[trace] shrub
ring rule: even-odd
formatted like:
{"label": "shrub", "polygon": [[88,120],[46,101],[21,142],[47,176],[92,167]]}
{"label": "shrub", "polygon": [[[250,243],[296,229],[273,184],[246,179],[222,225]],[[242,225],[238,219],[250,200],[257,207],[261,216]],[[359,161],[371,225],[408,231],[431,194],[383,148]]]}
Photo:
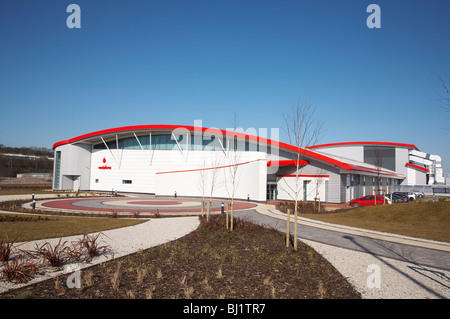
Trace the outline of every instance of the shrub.
{"label": "shrub", "polygon": [[74,246],[79,248],[78,251],[80,257],[85,256],[88,261],[92,260],[96,256],[102,253],[110,252],[110,247],[107,245],[100,245],[99,236],[100,238],[101,232],[96,235],[92,235],[84,234],[82,239],[76,242]]}
{"label": "shrub", "polygon": [[35,217],[18,215],[3,215],[5,216],[0,216],[0,222],[25,222],[44,221],[48,221],[49,219],[48,217],[44,217],[40,216]]}
{"label": "shrub", "polygon": [[[315,211],[313,202],[308,202],[298,201],[297,204],[297,209],[299,213],[314,213]],[[293,214],[294,211],[295,203],[293,202],[280,202],[280,204],[276,206],[277,209],[287,214],[287,210],[290,209]]]}
{"label": "shrub", "polygon": [[52,247],[51,243],[46,242],[40,246],[36,245],[36,250],[30,254],[43,257],[44,259],[48,261],[51,266],[56,267],[61,267],[65,263],[66,263],[69,258],[69,247],[65,246],[66,241],[61,244],[61,238],[56,246]]}
{"label": "shrub", "polygon": [[0,261],[5,262],[7,262],[8,261],[12,250],[14,246],[14,241],[10,242],[8,237],[6,234],[6,240],[4,241],[0,241]]}
{"label": "shrub", "polygon": [[18,256],[7,262],[2,269],[2,276],[8,281],[14,282],[25,283],[32,279],[34,275],[38,272],[38,267],[31,258],[31,260],[27,259],[23,256]]}
{"label": "shrub", "polygon": [[141,213],[139,211],[135,211],[132,213],[132,217],[135,218],[140,218],[141,217]]}

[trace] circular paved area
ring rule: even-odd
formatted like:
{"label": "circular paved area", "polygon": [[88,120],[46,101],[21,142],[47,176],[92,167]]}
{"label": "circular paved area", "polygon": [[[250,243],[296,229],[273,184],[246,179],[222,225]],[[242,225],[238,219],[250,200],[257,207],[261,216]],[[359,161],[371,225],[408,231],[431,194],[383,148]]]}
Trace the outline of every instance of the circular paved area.
{"label": "circular paved area", "polygon": [[[201,199],[183,198],[166,198],[126,197],[109,197],[97,198],[75,198],[42,200],[36,203],[36,208],[44,210],[55,210],[93,212],[97,213],[102,212],[124,212],[133,213],[137,212],[146,213],[157,213],[161,214],[168,213],[189,213],[196,214],[201,213]],[[234,201],[234,210],[242,210],[256,207],[256,204],[242,201]],[[211,204],[211,211],[216,213],[221,211],[221,207],[222,203],[227,204],[226,200],[213,200]],[[206,201],[204,210],[206,212]]]}

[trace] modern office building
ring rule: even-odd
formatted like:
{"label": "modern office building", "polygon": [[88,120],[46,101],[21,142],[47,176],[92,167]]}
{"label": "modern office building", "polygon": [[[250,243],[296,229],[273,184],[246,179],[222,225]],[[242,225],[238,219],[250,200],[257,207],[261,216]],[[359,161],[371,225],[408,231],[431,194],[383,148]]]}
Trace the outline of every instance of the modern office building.
{"label": "modern office building", "polygon": [[159,196],[177,196],[249,199],[253,201],[280,200],[293,200],[296,196],[300,200],[313,200],[318,197],[322,202],[342,203],[367,194],[373,194],[373,189],[381,188],[389,192],[392,185],[405,185],[435,183],[442,174],[440,159],[436,156],[432,159],[412,144],[373,142],[355,142],[317,145],[301,149],[295,146],[251,134],[193,126],[165,125],[142,125],[108,129],[90,133],[55,143],[53,147],[55,156],[53,188],[57,190],[111,191],[152,194]]}

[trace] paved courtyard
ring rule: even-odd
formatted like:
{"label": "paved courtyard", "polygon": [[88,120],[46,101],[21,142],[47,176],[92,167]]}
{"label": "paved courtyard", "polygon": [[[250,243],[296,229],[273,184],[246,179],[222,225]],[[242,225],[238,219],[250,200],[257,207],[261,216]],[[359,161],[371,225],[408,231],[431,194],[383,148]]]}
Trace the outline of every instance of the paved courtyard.
{"label": "paved courtyard", "polygon": [[[201,214],[201,199],[185,198],[166,198],[146,197],[140,196],[138,197],[111,197],[81,198],[45,199],[36,201],[36,209],[64,211],[86,213],[124,213],[133,214],[138,212],[143,214],[148,213],[154,214],[177,215],[196,215]],[[231,201],[221,200],[212,200],[210,209],[212,213],[220,213],[222,208],[223,203],[226,210],[226,204]],[[254,208],[258,205],[250,202],[239,201],[234,201],[234,210],[242,210]],[[207,211],[207,205],[205,200],[204,207],[204,211]],[[30,207],[32,203],[26,203],[26,207]]]}

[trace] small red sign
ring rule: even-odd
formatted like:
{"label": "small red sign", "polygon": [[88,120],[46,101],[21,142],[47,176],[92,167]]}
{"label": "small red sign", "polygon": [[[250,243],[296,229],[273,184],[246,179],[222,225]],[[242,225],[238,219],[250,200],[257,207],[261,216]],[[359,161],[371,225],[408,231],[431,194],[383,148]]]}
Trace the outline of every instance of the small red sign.
{"label": "small red sign", "polygon": [[99,166],[98,169],[109,170],[112,168],[110,166],[106,166],[106,159],[104,156],[103,161],[104,165],[103,166]]}

